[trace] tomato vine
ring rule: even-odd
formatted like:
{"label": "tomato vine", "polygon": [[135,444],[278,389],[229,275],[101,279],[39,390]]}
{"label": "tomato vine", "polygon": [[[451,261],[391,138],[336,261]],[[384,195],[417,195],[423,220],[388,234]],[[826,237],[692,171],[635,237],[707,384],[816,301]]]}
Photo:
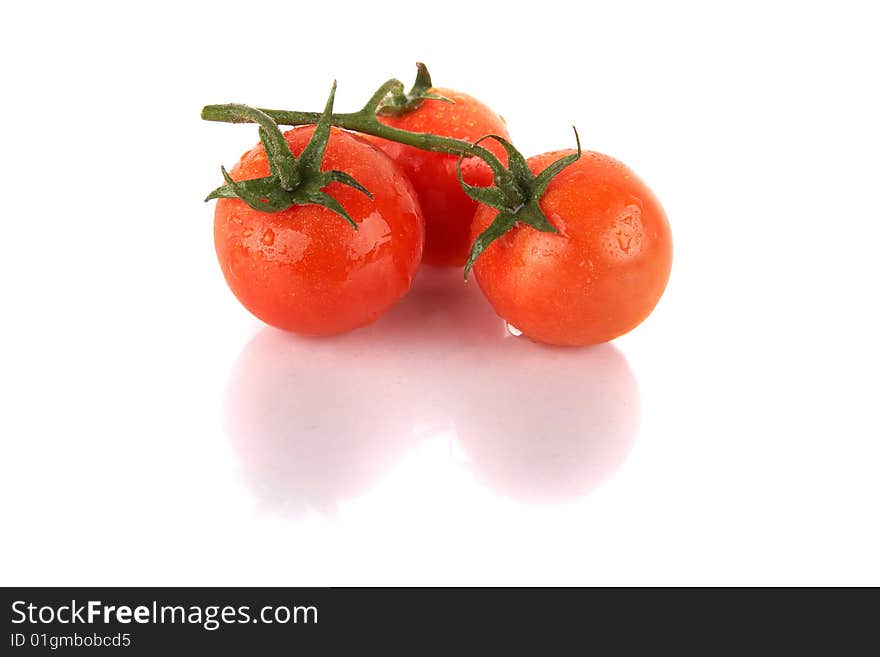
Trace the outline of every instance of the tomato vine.
{"label": "tomato vine", "polygon": [[[354,224],[337,202],[320,189],[333,180],[369,193],[344,171],[319,172],[320,160],[304,152],[298,160],[292,156],[278,126],[317,124],[314,141],[320,133],[325,148],[330,125],[378,137],[429,151],[459,156],[457,171],[460,185],[468,196],[499,211],[491,225],[479,235],[472,246],[464,271],[466,279],[474,262],[490,243],[521,223],[543,232],[558,232],[542,212],[538,203],[552,178],[581,156],[581,147],[576,129],[577,153],[564,156],[536,176],[531,173],[522,154],[508,141],[497,135],[486,135],[475,143],[428,133],[411,132],[386,125],[378,120],[379,115],[396,115],[414,111],[425,101],[453,102],[432,92],[432,81],[426,65],[418,62],[416,79],[409,93],[398,79],[390,79],[381,85],[359,111],[348,113],[332,113],[333,92],[323,113],[285,110],[259,109],[237,104],[205,105],[200,115],[205,120],[232,123],[259,123],[261,138],[270,160],[273,175],[256,181],[234,182],[223,169],[227,184],[212,192],[207,198],[239,197],[255,209],[274,212],[298,203],[315,203],[330,208]],[[485,162],[493,172],[494,185],[486,188],[469,185],[461,177],[461,159],[477,157]],[[507,165],[479,143],[486,139],[494,139],[504,147],[507,155]],[[296,177],[303,166],[309,177],[307,184]]]}

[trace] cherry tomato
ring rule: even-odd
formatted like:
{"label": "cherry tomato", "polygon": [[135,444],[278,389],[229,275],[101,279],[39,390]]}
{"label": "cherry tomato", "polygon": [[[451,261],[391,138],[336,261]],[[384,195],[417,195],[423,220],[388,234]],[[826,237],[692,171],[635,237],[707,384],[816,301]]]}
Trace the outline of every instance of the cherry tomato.
{"label": "cherry tomato", "polygon": [[[581,158],[563,170],[552,181],[540,201],[541,209],[559,233],[542,232],[521,224],[490,244],[477,260],[473,268],[480,287],[498,314],[534,341],[558,345],[587,345],[609,341],[633,329],[649,315],[664,291],[671,270],[672,244],[668,220],[657,198],[631,170],[613,158],[596,152],[584,152]],[[472,238],[488,227],[498,211],[482,205],[473,219]],[[529,168],[536,174],[571,151],[557,151],[528,159]]]}
{"label": "cherry tomato", "polygon": [[[424,238],[424,222],[416,195],[405,174],[388,156],[360,138],[333,127],[321,169],[339,169],[351,175],[373,194],[372,200],[359,191],[335,182],[324,190],[339,201],[358,226],[357,232],[338,214],[317,205],[293,206],[276,214],[257,211],[238,199],[220,199],[216,205],[214,233],[216,252],[227,283],[241,303],[262,321],[279,328],[307,335],[327,335],[345,332],[372,322],[407,292],[421,260]],[[259,178],[271,172],[261,143],[243,155],[229,173],[236,180]],[[293,153],[299,156],[314,131],[314,126],[303,126],[284,133]]]}
{"label": "cherry tomato", "polygon": [[[404,169],[415,187],[425,217],[426,231],[424,263],[445,266],[463,266],[467,259],[470,243],[470,226],[478,204],[461,191],[456,172],[457,156],[427,151],[375,137],[368,138],[381,148]],[[460,139],[471,143],[488,134],[494,134],[509,139],[505,121],[483,103],[468,95],[450,89],[439,88],[430,90],[455,102],[451,103],[427,99],[417,109],[398,116],[378,116],[381,122],[392,127],[412,132],[427,133]],[[492,182],[492,176],[487,164],[476,158],[463,160],[462,169],[463,179],[471,185],[486,186]],[[482,144],[505,162],[504,151],[495,141]]]}

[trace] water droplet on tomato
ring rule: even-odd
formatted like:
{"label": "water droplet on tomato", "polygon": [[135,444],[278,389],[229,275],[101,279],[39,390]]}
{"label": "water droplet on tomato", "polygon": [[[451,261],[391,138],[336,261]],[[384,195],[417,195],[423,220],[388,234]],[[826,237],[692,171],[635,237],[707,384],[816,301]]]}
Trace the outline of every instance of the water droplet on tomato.
{"label": "water droplet on tomato", "polygon": [[517,328],[508,322],[506,325],[507,331],[512,335],[516,337],[518,337],[522,335],[522,331]]}
{"label": "water droplet on tomato", "polygon": [[267,246],[271,246],[274,244],[275,236],[274,231],[270,229],[266,229],[262,236],[261,241],[263,245]]}

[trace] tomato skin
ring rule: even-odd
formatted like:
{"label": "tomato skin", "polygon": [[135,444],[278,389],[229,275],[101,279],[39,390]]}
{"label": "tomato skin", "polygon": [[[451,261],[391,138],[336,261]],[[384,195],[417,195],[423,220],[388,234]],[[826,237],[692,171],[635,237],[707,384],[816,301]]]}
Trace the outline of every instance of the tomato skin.
{"label": "tomato skin", "polygon": [[[466,262],[470,244],[470,226],[478,204],[462,191],[457,178],[456,167],[458,156],[421,150],[414,147],[374,137],[367,137],[402,167],[414,185],[425,217],[426,231],[424,262],[433,265],[462,267]],[[379,120],[386,125],[411,132],[428,133],[459,139],[472,143],[488,134],[495,134],[510,140],[505,121],[488,107],[473,97],[454,90],[438,88],[431,91],[454,101],[454,104],[433,100],[425,100],[417,109],[399,116],[378,116]],[[477,158],[469,158],[462,161],[462,174],[465,181],[472,185],[487,186],[492,183],[492,175],[488,166]],[[481,144],[506,162],[505,152],[496,141],[488,140]]]}
{"label": "tomato skin", "polygon": [[[312,205],[294,206],[278,213],[265,213],[253,209],[239,199],[219,199],[215,212],[214,238],[218,259],[229,287],[242,304],[259,319],[278,328],[308,335],[330,335],[348,331],[371,323],[408,291],[421,259],[424,240],[424,222],[416,195],[403,171],[382,152],[352,134],[333,127],[321,169],[338,169],[350,174],[373,194],[373,200],[353,188],[333,182],[324,190],[339,201],[359,227],[356,232],[342,217],[323,207]],[[269,166],[261,144],[246,152],[229,173],[236,180],[251,179],[269,175]],[[293,153],[299,156],[314,131],[314,126],[303,126],[284,133]]]}
{"label": "tomato skin", "polygon": [[[540,202],[546,217],[559,230],[559,234],[542,232],[521,224],[491,244],[476,261],[473,269],[480,287],[498,314],[533,340],[554,345],[577,346],[607,342],[633,329],[650,314],[664,291],[671,269],[672,243],[668,220],[657,198],[631,170],[613,158],[596,152],[584,152],[580,159],[566,168],[552,180]],[[537,174],[557,159],[575,151],[558,151],[529,158],[528,165]],[[472,239],[488,226],[498,212],[482,205],[476,214],[472,229]]]}

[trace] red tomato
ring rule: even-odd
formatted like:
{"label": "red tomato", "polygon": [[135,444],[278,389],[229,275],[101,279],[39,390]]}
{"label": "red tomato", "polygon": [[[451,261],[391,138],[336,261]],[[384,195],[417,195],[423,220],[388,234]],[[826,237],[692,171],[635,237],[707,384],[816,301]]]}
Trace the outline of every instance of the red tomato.
{"label": "red tomato", "polygon": [[[427,151],[375,137],[368,138],[381,148],[404,169],[415,187],[425,217],[426,231],[424,263],[445,266],[463,266],[467,259],[470,243],[470,226],[478,204],[462,191],[456,175],[457,156]],[[494,134],[509,139],[505,121],[484,104],[472,97],[453,90],[439,88],[430,90],[455,102],[454,104],[433,100],[425,100],[417,109],[399,116],[378,116],[379,120],[386,125],[411,132],[428,133],[460,139],[471,143],[488,134]],[[491,184],[492,176],[488,166],[477,158],[463,160],[462,171],[464,180],[472,185],[483,186]],[[504,151],[496,141],[486,141],[483,146],[506,162]]]}
{"label": "red tomato", "polygon": [[[647,317],[663,293],[669,276],[672,257],[672,242],[667,218],[656,197],[630,169],[607,155],[585,151],[580,159],[567,167],[553,179],[539,203],[546,217],[560,233],[542,232],[521,224],[490,244],[473,266],[479,285],[498,314],[533,340],[556,345],[587,345],[609,341],[633,329]],[[536,174],[560,158],[575,151],[557,151],[528,159],[529,168]],[[472,238],[488,227],[498,211],[482,205],[473,219]]]}
{"label": "red tomato", "polygon": [[[382,152],[352,134],[333,127],[321,169],[338,169],[350,174],[373,194],[372,200],[358,190],[333,182],[324,190],[339,201],[359,227],[356,232],[342,217],[323,207],[313,205],[293,206],[276,214],[256,211],[239,199],[220,199],[216,205],[214,231],[216,252],[227,283],[243,305],[261,320],[278,328],[310,335],[327,335],[345,332],[372,322],[407,292],[421,260],[424,238],[424,222],[415,193],[404,172]],[[236,180],[259,178],[271,173],[262,144],[245,153],[229,174]],[[314,131],[314,126],[303,126],[284,133],[293,153],[299,156]]]}

